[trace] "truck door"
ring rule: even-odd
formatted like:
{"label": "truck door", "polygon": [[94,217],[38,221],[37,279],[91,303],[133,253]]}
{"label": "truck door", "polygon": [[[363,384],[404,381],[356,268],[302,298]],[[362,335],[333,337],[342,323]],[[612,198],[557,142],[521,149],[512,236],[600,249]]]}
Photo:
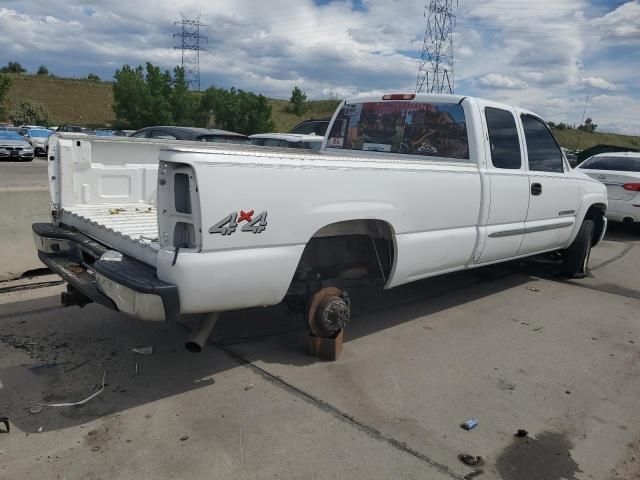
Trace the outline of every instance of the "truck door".
{"label": "truck door", "polygon": [[489,204],[488,217],[480,228],[484,233],[484,246],[475,260],[478,264],[516,256],[524,236],[525,222],[529,201],[529,181],[523,154],[524,145],[518,132],[515,110],[505,106],[482,101],[480,105],[483,115],[483,124],[486,141],[485,151],[487,173],[486,177],[490,186],[488,196],[486,192],[483,201]]}
{"label": "truck door", "polygon": [[550,131],[543,121],[534,115],[522,113],[520,117],[524,134],[528,164],[530,189],[528,213],[526,217],[525,235],[518,255],[524,255],[562,247],[566,244],[572,232],[576,219],[576,212],[579,200],[579,186],[578,181],[569,177],[561,150]]}

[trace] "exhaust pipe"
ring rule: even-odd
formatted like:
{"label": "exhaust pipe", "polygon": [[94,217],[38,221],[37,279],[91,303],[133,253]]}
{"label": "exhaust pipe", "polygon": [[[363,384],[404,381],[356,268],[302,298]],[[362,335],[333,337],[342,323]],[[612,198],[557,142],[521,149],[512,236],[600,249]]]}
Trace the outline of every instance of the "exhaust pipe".
{"label": "exhaust pipe", "polygon": [[219,311],[203,315],[196,326],[192,331],[185,345],[186,350],[193,353],[200,353],[212,330],[219,317]]}

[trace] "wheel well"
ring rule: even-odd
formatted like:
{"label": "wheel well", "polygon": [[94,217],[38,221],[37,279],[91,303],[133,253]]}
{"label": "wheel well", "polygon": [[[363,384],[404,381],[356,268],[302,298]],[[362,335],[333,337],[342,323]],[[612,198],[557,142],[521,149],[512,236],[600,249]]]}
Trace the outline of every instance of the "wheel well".
{"label": "wheel well", "polygon": [[606,205],[602,204],[594,204],[589,207],[584,219],[590,219],[594,221],[594,228],[592,241],[592,245],[595,245],[599,240],[601,236],[602,232],[605,227],[604,217],[606,210]]}
{"label": "wheel well", "polygon": [[393,269],[395,254],[395,237],[392,227],[385,221],[370,219],[359,219],[330,224],[317,231],[308,242],[301,257],[289,290],[289,295],[306,294],[326,286],[348,287],[375,284],[385,285]]}

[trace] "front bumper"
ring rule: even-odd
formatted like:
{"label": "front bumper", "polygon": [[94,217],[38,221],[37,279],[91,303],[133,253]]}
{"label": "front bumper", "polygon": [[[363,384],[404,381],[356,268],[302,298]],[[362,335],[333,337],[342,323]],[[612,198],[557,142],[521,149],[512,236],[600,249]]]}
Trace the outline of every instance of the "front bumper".
{"label": "front bumper", "polygon": [[0,160],[18,161],[21,160],[33,160],[34,156],[34,150],[29,151],[19,150],[14,150],[7,153],[0,153]]}
{"label": "front bumper", "polygon": [[110,255],[103,256],[109,249],[76,230],[43,223],[32,224],[34,238],[40,260],[85,297],[106,307],[126,313],[140,319],[153,321],[178,320],[180,313],[180,307],[177,287],[159,280],[154,269],[136,260],[122,255],[120,260],[106,260]]}

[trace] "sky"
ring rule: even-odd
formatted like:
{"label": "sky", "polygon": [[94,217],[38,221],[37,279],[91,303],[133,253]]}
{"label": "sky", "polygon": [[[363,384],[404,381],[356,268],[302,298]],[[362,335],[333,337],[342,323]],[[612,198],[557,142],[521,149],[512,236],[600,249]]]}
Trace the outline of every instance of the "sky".
{"label": "sky", "polygon": [[[277,98],[288,98],[294,85],[303,89],[310,99],[343,98],[359,93],[414,92],[425,27],[424,2],[399,0],[212,0],[146,0],[142,3],[129,0],[0,0],[0,65],[16,60],[33,72],[43,63],[57,76],[84,77],[90,72],[108,80],[124,64],[138,65],[149,61],[168,70],[181,63],[175,21],[198,16],[205,25],[200,32],[208,38],[200,57],[201,85],[227,88],[232,86]],[[454,49],[455,93],[478,96],[530,108],[550,121],[580,124],[586,104],[586,117],[591,117],[600,130],[640,135],[640,0],[459,0],[455,9]]]}

